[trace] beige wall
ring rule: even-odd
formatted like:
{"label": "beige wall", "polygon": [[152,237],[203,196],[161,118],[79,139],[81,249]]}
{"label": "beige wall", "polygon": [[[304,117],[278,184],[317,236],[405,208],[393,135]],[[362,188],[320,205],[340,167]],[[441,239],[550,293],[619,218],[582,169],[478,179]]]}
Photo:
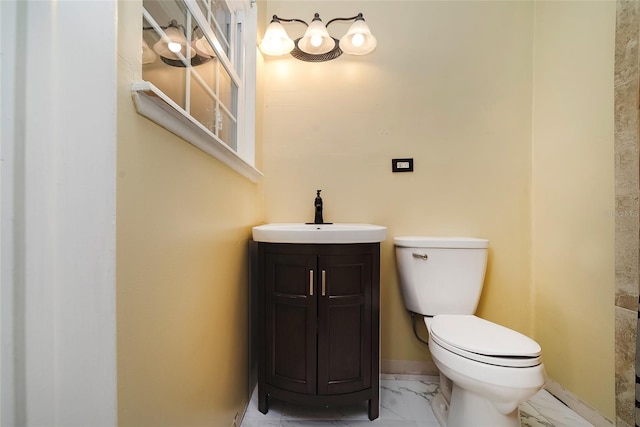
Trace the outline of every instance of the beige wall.
{"label": "beige wall", "polygon": [[614,420],[614,222],[613,66],[614,56],[615,2],[540,2],[536,4],[535,87],[533,142],[532,262],[534,301],[534,335],[544,349],[544,360],[549,376],[610,418]]}
{"label": "beige wall", "polygon": [[[479,315],[527,333],[531,333],[529,250],[530,198],[529,188],[532,87],[532,4],[524,2],[312,2],[268,1],[268,13],[310,20],[316,10],[325,19],[362,12],[378,40],[377,51],[366,57],[347,57],[321,64],[305,63],[287,57],[265,60],[265,110],[264,149],[266,222],[301,222],[313,220],[313,201],[316,189],[323,189],[325,221],[374,223],[388,226],[388,237],[382,246],[382,359],[390,360],[429,361],[428,351],[414,339],[398,289],[392,239],[400,235],[468,235],[488,238],[491,242],[489,269]],[[414,173],[391,173],[391,158],[414,157]],[[290,35],[295,37],[295,26],[291,26]]]}
{"label": "beige wall", "polygon": [[[287,57],[265,61],[265,116],[264,139],[265,202],[266,222],[311,221],[315,189],[323,189],[325,220],[337,222],[371,222],[388,226],[388,240],[382,244],[382,358],[386,360],[429,361],[428,351],[415,341],[398,290],[392,240],[397,235],[471,235],[490,239],[489,267],[478,315],[534,336],[541,343],[550,376],[592,407],[612,418],[614,413],[613,358],[613,216],[606,215],[613,210],[613,39],[615,4],[602,2],[488,2],[364,1],[354,2],[308,1],[304,2],[268,1],[268,14],[310,19],[316,11],[325,19],[363,12],[379,42],[376,52],[363,58],[346,57],[324,64],[303,63]],[[414,157],[414,173],[392,174],[390,162],[393,157]],[[302,35],[292,26],[286,26],[293,38]]]}
{"label": "beige wall", "polygon": [[260,186],[252,183],[211,157],[136,113],[129,90],[132,81],[140,78],[139,53],[141,2],[119,2],[119,33],[117,229],[117,335],[118,357],[118,406],[119,426],[151,427],[172,426],[230,426],[235,414],[244,410],[248,396],[247,326],[248,277],[247,242],[253,225],[261,222],[263,215]]}

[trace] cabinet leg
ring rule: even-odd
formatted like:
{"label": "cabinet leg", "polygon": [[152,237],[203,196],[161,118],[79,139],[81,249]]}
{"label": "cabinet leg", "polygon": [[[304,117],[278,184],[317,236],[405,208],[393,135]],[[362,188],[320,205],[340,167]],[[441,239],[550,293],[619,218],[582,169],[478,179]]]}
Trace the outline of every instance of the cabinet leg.
{"label": "cabinet leg", "polygon": [[258,408],[261,413],[266,414],[268,414],[267,413],[269,409],[269,398],[268,394],[259,387],[258,390]]}
{"label": "cabinet leg", "polygon": [[368,401],[368,417],[371,422],[379,417],[379,396],[377,395]]}

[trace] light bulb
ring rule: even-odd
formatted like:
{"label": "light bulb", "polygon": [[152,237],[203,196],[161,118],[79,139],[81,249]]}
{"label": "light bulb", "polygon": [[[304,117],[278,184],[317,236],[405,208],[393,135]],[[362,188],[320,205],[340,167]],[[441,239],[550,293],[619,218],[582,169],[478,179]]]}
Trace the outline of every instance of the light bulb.
{"label": "light bulb", "polygon": [[346,35],[342,37],[339,43],[339,47],[344,53],[352,55],[365,55],[373,51],[377,44],[376,38],[371,33],[369,28],[361,14],[359,14],[349,29]]}
{"label": "light bulb", "polygon": [[330,52],[335,46],[335,40],[330,36],[320,18],[318,13],[316,13],[313,20],[308,26],[302,38],[298,40],[297,47],[303,52],[314,55],[318,55]]}
{"label": "light bulb", "polygon": [[276,38],[269,41],[271,45],[273,50],[278,51],[282,51],[284,47],[284,45],[281,39]]}
{"label": "light bulb", "polygon": [[357,33],[353,35],[351,42],[355,47],[361,47],[364,42],[364,35],[360,33]]}
{"label": "light bulb", "polygon": [[311,45],[315,47],[319,47],[322,43],[323,40],[321,36],[319,35],[313,35],[310,39],[310,41]]}
{"label": "light bulb", "polygon": [[277,52],[282,51],[284,51],[284,44],[281,38],[273,38],[268,41],[270,45],[270,49]]}
{"label": "light bulb", "polygon": [[173,52],[176,53],[181,51],[181,45],[178,43],[173,42],[169,42],[167,45],[168,49]]}
{"label": "light bulb", "polygon": [[275,14],[273,20],[267,28],[264,38],[260,45],[260,50],[265,54],[275,56],[283,55],[292,51],[295,46],[294,41],[289,38],[284,28],[277,19]]}

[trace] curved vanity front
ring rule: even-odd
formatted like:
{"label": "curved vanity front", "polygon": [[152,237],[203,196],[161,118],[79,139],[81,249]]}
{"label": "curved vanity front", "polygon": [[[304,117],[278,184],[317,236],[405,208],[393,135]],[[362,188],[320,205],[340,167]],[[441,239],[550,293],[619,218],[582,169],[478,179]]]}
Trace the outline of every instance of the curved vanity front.
{"label": "curved vanity front", "polygon": [[[290,224],[287,233],[280,233],[281,239],[294,242],[276,242],[274,236],[260,235],[260,226],[254,228],[254,243],[257,247],[255,286],[258,296],[257,317],[259,410],[266,414],[269,408],[269,397],[295,402],[330,405],[369,400],[369,419],[377,419],[379,412],[379,271],[380,243],[386,236],[386,227],[356,224],[360,236],[339,236],[340,232],[347,234],[355,228],[342,223],[329,233],[319,233],[309,242],[310,229],[303,224]],[[291,236],[292,226],[299,227],[301,236]],[[284,224],[273,224],[271,228],[281,232]],[[320,227],[332,227],[323,223]]]}

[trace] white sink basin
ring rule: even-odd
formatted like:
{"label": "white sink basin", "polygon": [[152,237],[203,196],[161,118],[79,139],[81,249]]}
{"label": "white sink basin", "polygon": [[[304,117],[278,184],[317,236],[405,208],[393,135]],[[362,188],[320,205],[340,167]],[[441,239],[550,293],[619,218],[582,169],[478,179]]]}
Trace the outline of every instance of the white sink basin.
{"label": "white sink basin", "polygon": [[386,237],[386,227],[369,224],[346,223],[326,224],[278,223],[272,223],[253,227],[253,239],[258,242],[281,243],[303,243],[312,244],[335,243],[345,244],[354,243],[374,243],[383,241]]}

